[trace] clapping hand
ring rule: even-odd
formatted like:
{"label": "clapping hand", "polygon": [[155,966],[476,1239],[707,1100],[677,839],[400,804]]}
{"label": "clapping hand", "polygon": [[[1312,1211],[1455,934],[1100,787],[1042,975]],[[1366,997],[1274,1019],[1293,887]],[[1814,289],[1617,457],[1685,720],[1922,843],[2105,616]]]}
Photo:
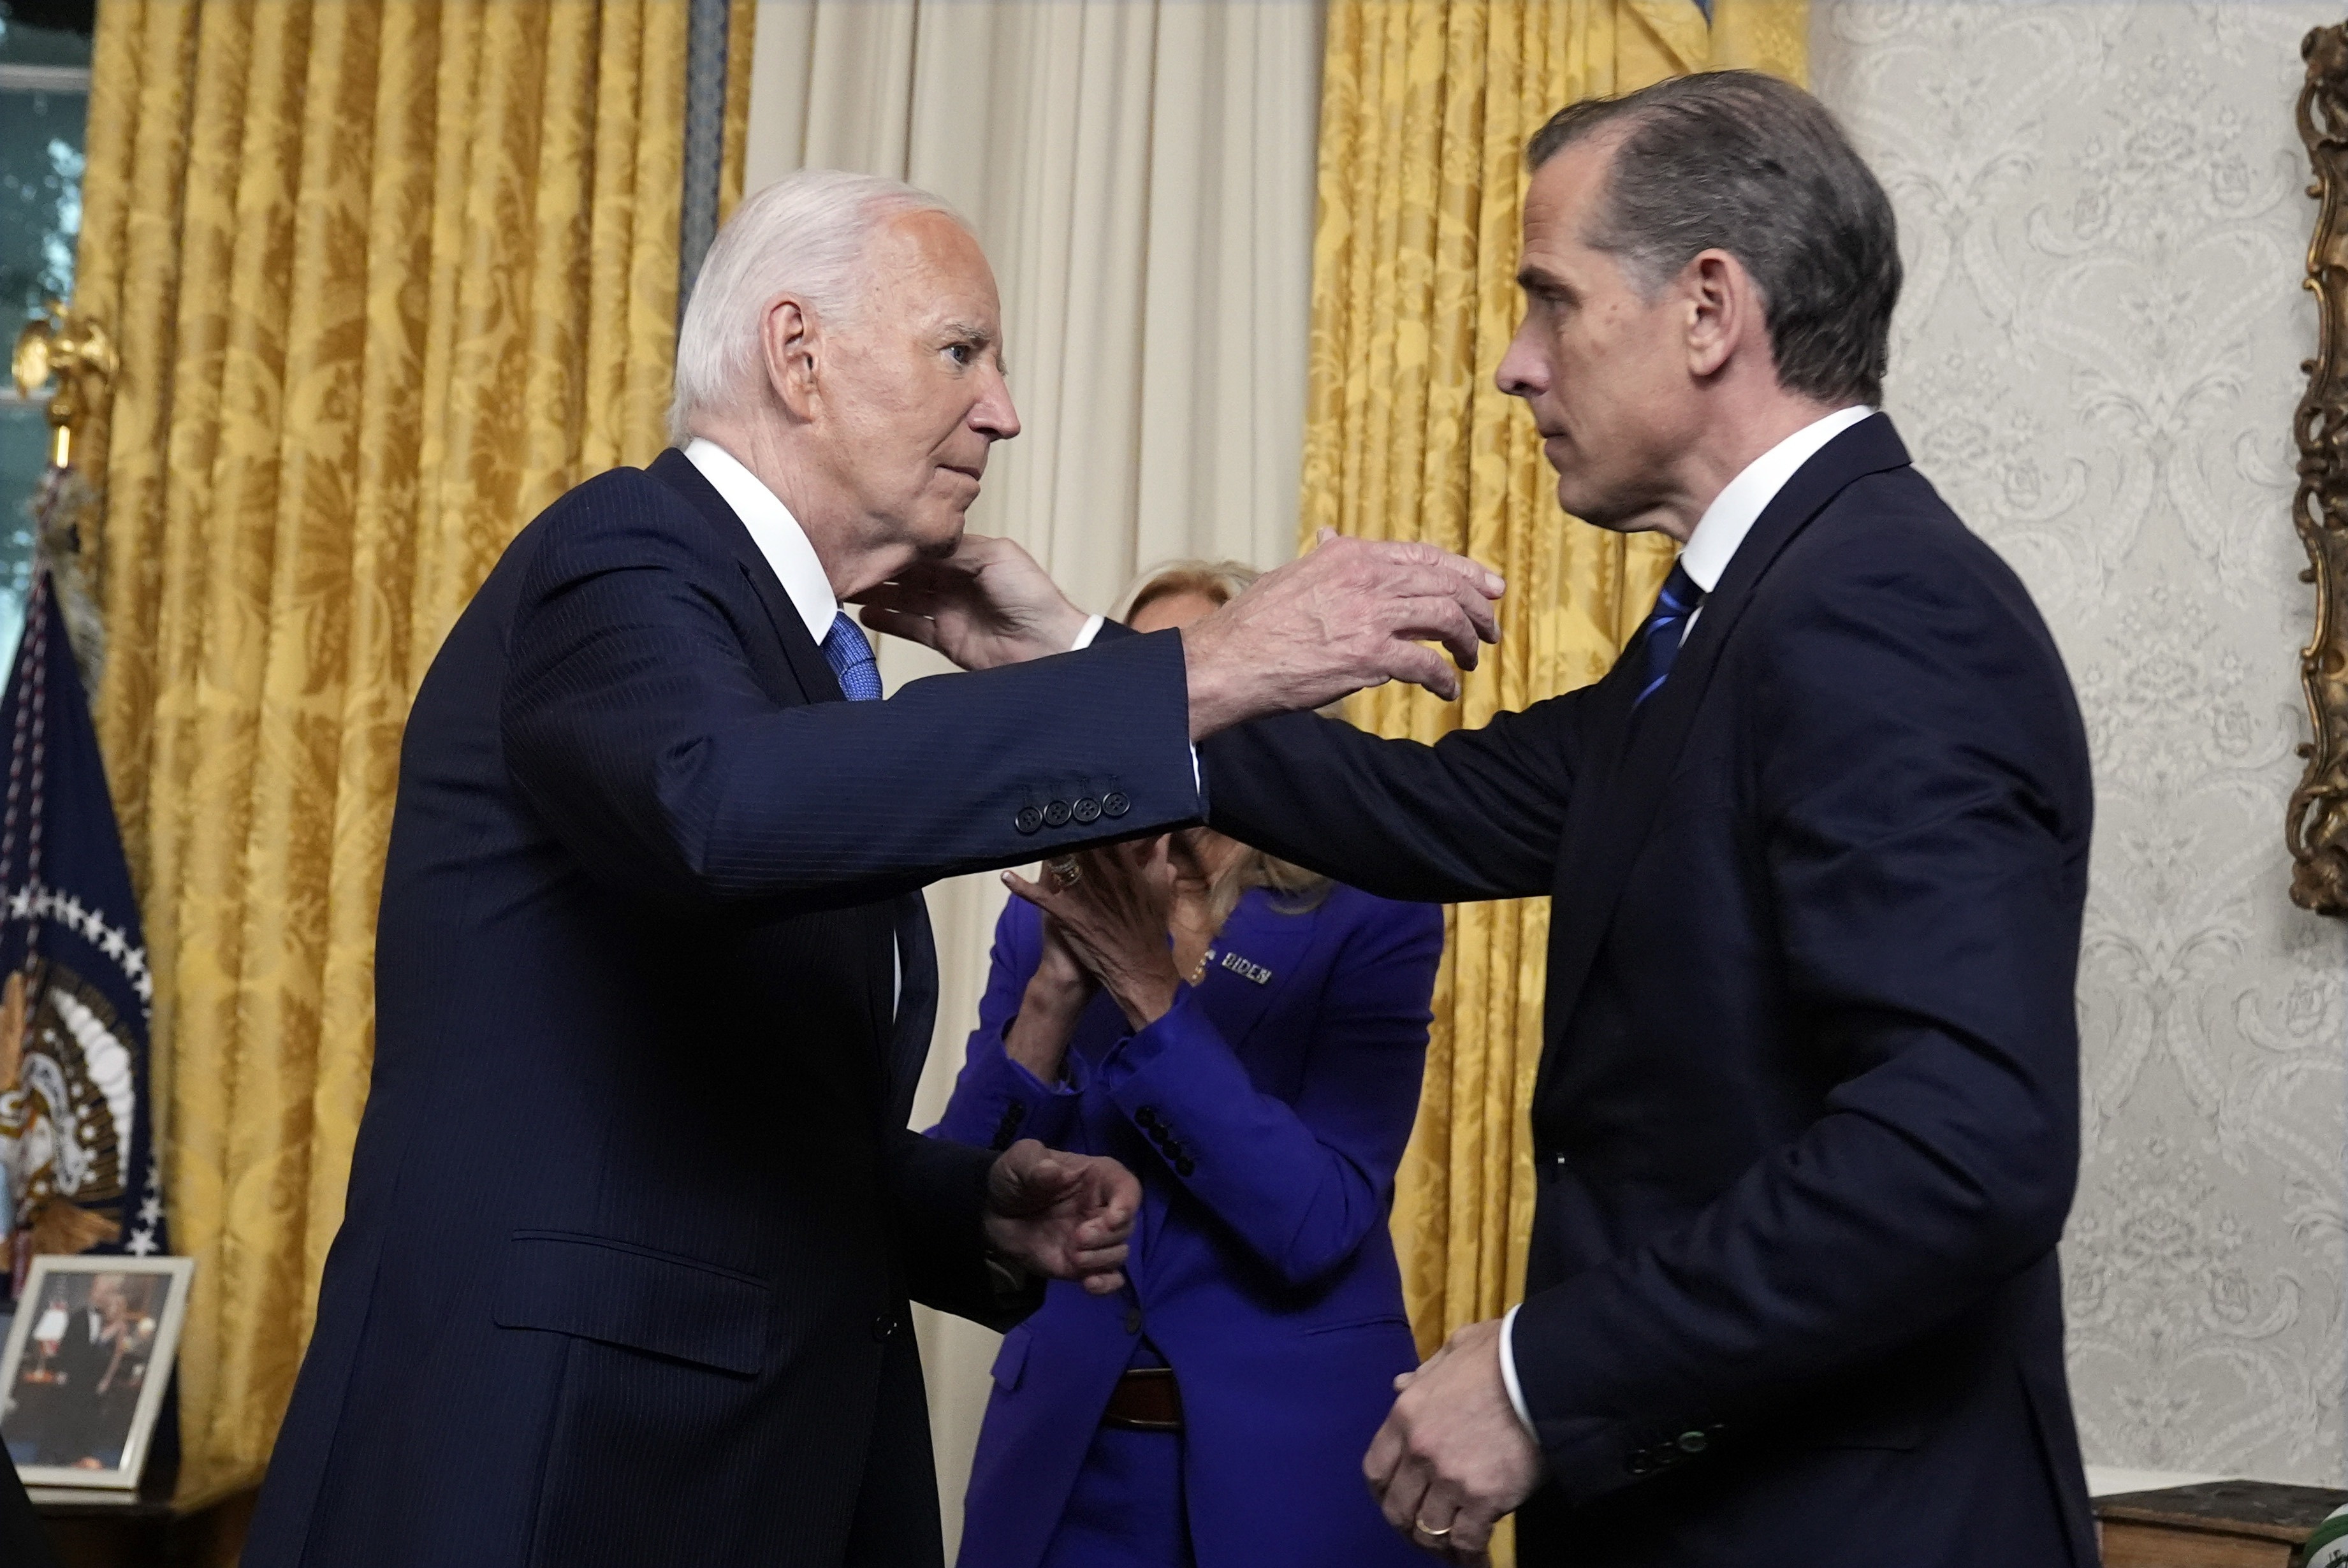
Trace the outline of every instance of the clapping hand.
{"label": "clapping hand", "polygon": [[1117,1160],[1050,1150],[1035,1140],[1021,1140],[1005,1152],[992,1167],[983,1224],[988,1241],[996,1250],[1038,1276],[1076,1281],[1091,1295],[1105,1296],[1122,1288],[1128,1241],[1141,1194],[1138,1179]]}
{"label": "clapping hand", "polygon": [[1169,858],[1169,838],[1164,836],[1078,852],[1046,862],[1040,884],[1006,871],[1003,878],[1012,891],[1044,912],[1060,941],[1116,1000],[1133,1029],[1141,1029],[1163,1015],[1171,1006],[1180,981],[1168,945],[1169,914],[1175,895],[1176,873]]}
{"label": "clapping hand", "polygon": [[1086,620],[1029,555],[1011,539],[965,533],[951,556],[920,562],[858,596],[864,626],[932,647],[965,670],[989,669],[1069,651]]}

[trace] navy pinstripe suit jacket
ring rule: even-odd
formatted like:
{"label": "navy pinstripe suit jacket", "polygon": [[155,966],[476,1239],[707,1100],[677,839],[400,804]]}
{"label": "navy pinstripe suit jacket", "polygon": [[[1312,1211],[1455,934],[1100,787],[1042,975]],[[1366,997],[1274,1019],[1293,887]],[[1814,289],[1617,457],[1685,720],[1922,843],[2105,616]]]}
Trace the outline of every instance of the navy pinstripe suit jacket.
{"label": "navy pinstripe suit jacket", "polygon": [[978,1214],[991,1153],[919,1138],[904,1123],[932,1022],[935,968],[917,889],[933,878],[1197,817],[1179,639],[1142,637],[1000,671],[914,682],[888,702],[850,703],[744,528],[691,465],[676,452],[573,489],[517,537],[438,655],[408,721],[377,936],[377,1054],[343,1225],[327,1265],[317,1323],[244,1557],[248,1567],[711,1567],[935,1560],[937,1511],[919,1375],[904,1325],[908,1296],[1000,1323],[1032,1303],[1001,1301],[983,1266]]}

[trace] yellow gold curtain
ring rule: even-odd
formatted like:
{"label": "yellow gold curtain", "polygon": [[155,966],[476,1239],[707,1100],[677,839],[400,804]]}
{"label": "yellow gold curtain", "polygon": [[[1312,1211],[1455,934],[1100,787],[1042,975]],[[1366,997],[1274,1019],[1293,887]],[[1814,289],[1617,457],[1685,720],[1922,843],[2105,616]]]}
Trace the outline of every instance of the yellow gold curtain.
{"label": "yellow gold curtain", "polygon": [[[117,333],[123,358],[108,427],[93,433],[85,460],[108,490],[101,551],[110,650],[98,714],[156,968],[156,1091],[169,1135],[166,1177],[176,1247],[201,1260],[181,1359],[184,1501],[205,1501],[258,1479],[307,1337],[324,1252],[337,1226],[371,1061],[373,927],[405,712],[446,630],[517,528],[581,477],[658,452],[673,362],[688,25],[685,0],[274,0],[270,4],[106,0],[96,40],[77,302]],[[735,69],[747,83],[748,5],[736,0]]]}
{"label": "yellow gold curtain", "polygon": [[[1672,558],[1667,539],[1608,534],[1562,516],[1528,414],[1491,381],[1521,308],[1515,281],[1525,140],[1559,107],[1701,68],[1746,65],[1805,80],[1808,0],[1717,0],[1710,29],[1691,0],[1333,0],[1324,52],[1303,529],[1306,544],[1323,524],[1363,537],[1428,540],[1497,566],[1509,579],[1502,643],[1450,705],[1406,689],[1385,688],[1355,699],[1354,718],[1377,733],[1427,740],[1597,679],[1645,614]],[[1533,1192],[1526,1113],[1540,1043],[1549,905],[1533,900],[1452,910],[1418,1121],[1399,1174],[1393,1224],[1411,1317],[1423,1351],[1465,1324],[1495,1317],[1521,1294]]]}

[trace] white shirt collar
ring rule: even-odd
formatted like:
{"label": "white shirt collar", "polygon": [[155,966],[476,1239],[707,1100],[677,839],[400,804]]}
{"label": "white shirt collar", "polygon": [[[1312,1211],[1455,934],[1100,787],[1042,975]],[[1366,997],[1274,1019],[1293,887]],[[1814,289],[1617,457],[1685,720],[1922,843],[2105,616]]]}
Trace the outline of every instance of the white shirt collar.
{"label": "white shirt collar", "polygon": [[1824,416],[1787,436],[1755,460],[1728,483],[1708,507],[1681,553],[1680,563],[1695,584],[1707,594],[1715,589],[1729,562],[1751,528],[1787,481],[1830,440],[1876,412],[1872,407],[1857,404]]}
{"label": "white shirt collar", "polygon": [[696,437],[684,448],[684,456],[697,468],[741,520],[819,648],[829,633],[839,607],[822,564],[800,525],[777,496],[736,457],[711,440]]}

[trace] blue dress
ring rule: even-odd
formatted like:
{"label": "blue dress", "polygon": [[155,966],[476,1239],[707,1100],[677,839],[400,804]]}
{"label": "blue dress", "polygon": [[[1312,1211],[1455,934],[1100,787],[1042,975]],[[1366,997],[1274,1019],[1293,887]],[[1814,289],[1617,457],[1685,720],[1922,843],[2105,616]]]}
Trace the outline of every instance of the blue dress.
{"label": "blue dress", "polygon": [[[1064,1082],[1046,1086],[1004,1055],[1004,1035],[1040,957],[1041,917],[1015,899],[1001,918],[980,1023],[938,1134],[1001,1147],[1020,1137],[1121,1159],[1144,1184],[1126,1290],[1102,1298],[1055,1283],[1041,1310],[1005,1337],[966,1499],[961,1568],[1164,1568],[1170,1564],[1422,1568],[1427,1559],[1385,1524],[1360,1474],[1363,1454],[1392,1403],[1392,1378],[1417,1365],[1387,1227],[1395,1172],[1415,1119],[1443,927],[1439,907],[1386,901],[1339,886],[1313,910],[1284,914],[1276,895],[1251,890],[1224,926],[1200,985],[1182,988],[1169,1013],[1136,1033],[1107,995],[1096,996],[1074,1032]],[[1102,1428],[1100,1415],[1124,1370],[1161,1360],[1176,1368],[1185,1415],[1180,1435]]]}

